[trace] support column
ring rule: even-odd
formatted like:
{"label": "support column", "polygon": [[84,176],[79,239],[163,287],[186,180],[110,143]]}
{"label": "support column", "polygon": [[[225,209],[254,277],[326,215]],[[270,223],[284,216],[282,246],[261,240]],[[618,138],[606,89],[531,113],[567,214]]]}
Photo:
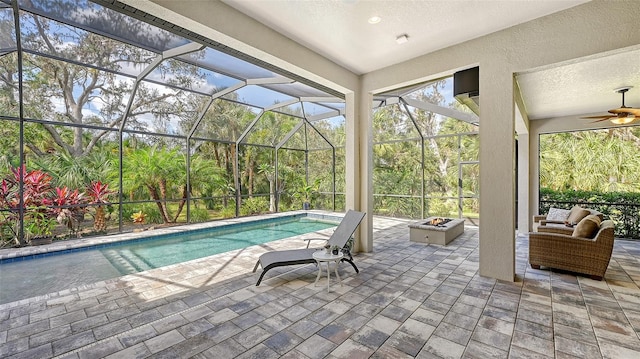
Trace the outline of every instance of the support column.
{"label": "support column", "polygon": [[518,233],[523,234],[528,233],[531,229],[531,220],[532,218],[529,214],[529,187],[530,189],[529,172],[530,167],[529,164],[529,134],[518,134],[518,172],[517,176],[518,180],[518,223]]}
{"label": "support column", "polygon": [[479,265],[480,275],[508,281],[515,281],[515,184],[514,157],[515,153],[514,136],[515,132],[514,121],[514,98],[512,73],[496,62],[481,62],[479,79],[480,91],[480,105],[481,111],[479,131],[480,141],[480,224],[479,239],[480,261]]}
{"label": "support column", "polygon": [[[530,201],[529,206],[529,213],[532,215],[539,214],[539,201],[540,179],[539,175],[540,173],[539,149],[540,143],[540,133],[537,128],[531,131],[532,135],[529,142],[529,162],[530,176],[529,181],[530,185],[529,194]],[[535,124],[531,126],[534,128]]]}
{"label": "support column", "polygon": [[371,94],[350,93],[345,95],[346,105],[346,175],[346,184],[345,188],[346,194],[346,208],[364,211],[367,215],[361,224],[355,238],[354,252],[371,252],[373,248],[373,196],[372,173],[372,135],[370,123],[372,114],[371,110],[372,98]]}

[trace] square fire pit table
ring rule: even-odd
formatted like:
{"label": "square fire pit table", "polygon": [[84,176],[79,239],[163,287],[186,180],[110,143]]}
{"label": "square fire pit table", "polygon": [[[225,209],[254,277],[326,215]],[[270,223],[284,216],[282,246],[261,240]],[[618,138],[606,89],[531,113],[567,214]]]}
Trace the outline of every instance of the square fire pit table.
{"label": "square fire pit table", "polygon": [[[446,245],[464,232],[464,219],[458,219],[442,218],[434,217],[429,217],[429,218],[409,224],[410,234],[410,241],[414,242],[434,244]],[[437,224],[430,224],[432,223],[439,223]],[[447,223],[442,222],[443,220]]]}

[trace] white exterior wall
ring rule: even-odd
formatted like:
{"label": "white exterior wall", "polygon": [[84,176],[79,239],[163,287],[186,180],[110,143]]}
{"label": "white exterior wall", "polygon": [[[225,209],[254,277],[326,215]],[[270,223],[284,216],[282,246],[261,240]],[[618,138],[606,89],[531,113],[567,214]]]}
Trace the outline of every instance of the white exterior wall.
{"label": "white exterior wall", "polygon": [[[514,138],[514,96],[513,73],[622,48],[640,45],[640,8],[637,1],[594,1],[489,35],[412,59],[359,77],[220,2],[207,1],[155,0],[125,0],[124,2],[251,55],[345,93],[347,97],[348,112],[347,173],[347,205],[371,213],[373,203],[371,174],[372,170],[371,113],[368,107],[373,93],[451,74],[458,70],[480,65],[481,114],[480,119],[480,188],[482,224],[480,230],[480,273],[485,276],[512,281],[515,275],[515,230],[514,225],[515,207]],[[532,121],[529,140],[530,178],[531,187],[528,198],[529,216],[537,209],[537,131],[544,130],[545,124],[534,125],[537,121]],[[367,216],[367,220],[361,229],[360,249],[366,251],[372,250],[373,237],[371,216]]]}

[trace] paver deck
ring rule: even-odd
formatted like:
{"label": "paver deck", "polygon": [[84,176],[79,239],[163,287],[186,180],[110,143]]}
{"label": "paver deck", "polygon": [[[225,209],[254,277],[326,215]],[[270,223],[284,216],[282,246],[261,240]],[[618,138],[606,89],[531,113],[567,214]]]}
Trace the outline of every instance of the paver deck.
{"label": "paver deck", "polygon": [[600,282],[570,274],[532,269],[527,265],[527,237],[517,239],[517,281],[512,283],[481,277],[478,273],[478,231],[467,226],[464,234],[445,247],[413,243],[408,240],[407,221],[374,216],[374,252],[358,254],[355,258],[361,274],[355,274],[350,265],[341,265],[340,272],[344,285],[328,292],[322,287],[314,287],[316,268],[313,264],[273,269],[259,287],[255,287],[256,275],[251,272],[259,255],[266,250],[303,247],[304,242],[287,239],[132,275],[59,293],[45,298],[0,306],[0,357],[7,358],[143,358],[147,357],[244,358],[368,358],[530,358],[545,357],[568,358],[640,358],[640,242],[616,241],[613,257],[604,280]]}

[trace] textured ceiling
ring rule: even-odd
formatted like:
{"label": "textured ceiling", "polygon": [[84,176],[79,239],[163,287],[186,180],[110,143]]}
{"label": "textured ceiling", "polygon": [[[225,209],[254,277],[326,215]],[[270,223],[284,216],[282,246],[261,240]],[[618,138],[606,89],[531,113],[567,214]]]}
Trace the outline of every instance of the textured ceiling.
{"label": "textured ceiling", "polygon": [[625,96],[625,104],[629,107],[640,108],[640,48],[617,51],[613,53],[578,60],[548,68],[519,74],[516,75],[528,116],[532,120],[576,115],[580,116],[588,114],[607,115],[607,110],[620,107],[622,96],[613,90],[625,86],[635,86]]}
{"label": "textured ceiling", "polygon": [[[585,0],[524,1],[507,0],[501,1],[453,0],[398,0],[394,1],[366,0],[221,0],[229,5],[284,35],[324,56],[357,74],[363,74],[500,30],[586,2]],[[409,40],[406,44],[396,44],[396,37],[407,33]],[[374,15],[381,17],[380,23],[371,26],[367,20]]]}

